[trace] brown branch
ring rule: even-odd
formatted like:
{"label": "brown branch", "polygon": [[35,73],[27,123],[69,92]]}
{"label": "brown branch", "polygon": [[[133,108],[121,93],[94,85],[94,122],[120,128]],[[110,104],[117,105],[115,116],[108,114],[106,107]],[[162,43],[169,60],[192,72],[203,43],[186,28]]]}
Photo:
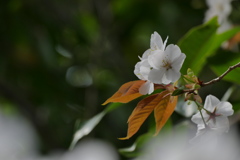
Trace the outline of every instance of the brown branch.
{"label": "brown branch", "polygon": [[226,71],[220,76],[208,82],[202,83],[200,84],[201,86],[202,87],[215,83],[219,81],[223,78],[231,71],[238,67],[240,67],[240,62],[235,65],[231,66],[226,70],[228,71]]}

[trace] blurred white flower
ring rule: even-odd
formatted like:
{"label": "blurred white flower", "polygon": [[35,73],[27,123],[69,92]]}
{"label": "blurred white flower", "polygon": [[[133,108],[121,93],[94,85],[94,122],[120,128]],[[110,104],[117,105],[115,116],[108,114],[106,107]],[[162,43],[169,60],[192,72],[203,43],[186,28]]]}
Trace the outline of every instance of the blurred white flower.
{"label": "blurred white flower", "polygon": [[15,160],[26,159],[30,157],[35,157],[37,154],[37,137],[35,132],[33,128],[29,122],[25,119],[22,117],[15,115],[7,115],[3,113],[0,110],[0,160]]}
{"label": "blurred white flower", "polygon": [[227,19],[223,21],[220,25],[218,29],[218,33],[222,33],[232,28],[233,28],[233,24],[229,23],[231,22],[229,21]]}
{"label": "blurred white flower", "polygon": [[218,32],[221,33],[231,28],[232,28],[232,24],[228,21],[228,17],[230,14],[232,10],[231,3],[232,0],[206,0],[206,2],[209,8],[206,12],[205,15],[204,22],[206,22],[208,21],[215,16],[218,16],[218,22],[220,25],[219,29],[218,27]]}
{"label": "blurred white flower", "polygon": [[205,18],[204,20],[205,22],[211,19],[212,17],[217,16],[218,16],[218,20],[219,24],[223,24],[221,23],[226,20],[230,14],[232,10],[231,3],[232,0],[206,0],[206,2],[209,8],[206,12],[205,14]]}
{"label": "blurred white flower", "polygon": [[150,56],[149,55],[148,61],[151,67],[152,67],[150,72],[148,78],[151,82],[158,84],[169,84],[169,83],[177,81],[180,77],[181,75],[180,70],[184,61],[186,57],[186,56],[183,52],[182,54],[180,48],[176,45],[171,44],[167,46],[165,51],[157,50]]}
{"label": "blurred white flower", "polygon": [[86,140],[81,142],[73,149],[73,150],[66,153],[61,159],[62,160],[117,160],[119,159],[118,154],[114,148],[109,144],[103,141],[99,140]]}
{"label": "blurred white flower", "polygon": [[[55,151],[52,153],[48,155],[35,157],[36,158],[26,159],[23,160],[119,160],[119,156],[116,150],[113,146],[106,142],[102,140],[94,139],[86,139],[81,141],[71,150],[67,150],[66,152],[60,151]],[[15,159],[18,160],[20,159]]]}
{"label": "blurred white flower", "polygon": [[[206,141],[203,143],[195,143],[189,144],[186,134],[179,134],[180,130],[174,132],[178,134],[168,134],[168,136],[161,135],[161,137],[154,138],[154,140],[146,144],[144,150],[140,153],[142,153],[140,157],[136,158],[136,160],[215,160],[213,159],[222,160],[239,160],[239,147],[237,134],[228,133],[227,135],[221,135],[221,138],[217,141]],[[205,135],[209,140],[211,136],[208,138],[209,135]]]}
{"label": "blurred white flower", "polygon": [[189,101],[185,101],[183,98],[179,98],[177,105],[177,108],[176,106],[175,111],[182,115],[182,116],[186,117],[190,117],[197,112],[197,106],[194,102],[187,100]]}
{"label": "blurred white flower", "polygon": [[194,138],[190,139],[189,143],[193,144],[195,143],[199,144],[203,144],[207,142],[211,142],[210,141],[215,144],[218,140],[218,139],[222,134],[222,133],[214,129],[209,128],[205,128],[205,125],[203,124],[198,124],[197,127],[197,132]]}
{"label": "blurred white flower", "polygon": [[201,112],[196,113],[192,118],[192,121],[200,126],[199,130],[203,129],[204,124],[204,120],[207,126],[207,128],[217,131],[221,133],[226,132],[229,130],[229,125],[228,116],[231,116],[233,113],[232,105],[228,102],[222,102],[214,96],[210,95],[206,97],[206,98],[204,106],[204,109],[201,110],[203,118],[203,120],[200,113]]}

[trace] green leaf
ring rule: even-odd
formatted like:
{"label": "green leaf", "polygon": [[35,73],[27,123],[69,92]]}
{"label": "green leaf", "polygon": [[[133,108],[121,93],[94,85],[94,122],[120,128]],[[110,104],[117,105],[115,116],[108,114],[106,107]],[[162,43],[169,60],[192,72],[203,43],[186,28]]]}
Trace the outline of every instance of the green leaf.
{"label": "green leaf", "polygon": [[193,71],[194,69],[195,74],[198,74],[200,70],[203,66],[205,61],[208,56],[208,52],[207,51],[210,47],[212,43],[213,38],[216,33],[218,26],[217,17],[215,17],[212,19],[207,23],[196,27],[192,29],[180,40],[178,44],[181,49],[182,52],[186,54],[186,58],[182,68],[183,71],[186,72],[188,68],[192,68]]}
{"label": "green leaf", "polygon": [[[211,69],[218,75],[216,76],[219,76],[225,72],[229,67],[238,63],[239,61],[240,63],[240,56],[239,58],[233,61],[229,62],[223,63],[220,65],[211,65]],[[229,81],[237,84],[240,84],[240,80],[239,82],[240,76],[240,68],[237,68],[233,70],[224,77],[223,80]]]}
{"label": "green leaf", "polygon": [[[214,71],[214,73],[218,76],[222,75],[229,67],[234,65],[240,62],[240,53],[235,53],[228,51],[221,51],[214,56],[208,59],[208,63],[210,64],[210,68]],[[231,82],[238,84],[240,84],[240,80],[239,82],[240,76],[240,68],[236,68],[233,70],[224,77],[223,80]]]}
{"label": "green leaf", "polygon": [[117,108],[122,104],[120,103],[111,103],[113,104],[109,104],[107,108],[90,119],[83,124],[82,127],[79,128],[75,133],[72,141],[70,147],[70,149],[73,149],[78,141],[83,137],[87,135],[93,130],[106,114]]}
{"label": "green leaf", "polygon": [[176,96],[180,95],[184,93],[184,90],[182,89],[177,89],[173,91],[172,96]]}
{"label": "green leaf", "polygon": [[[240,102],[236,102],[238,103],[232,103],[235,114],[236,113],[239,113],[240,109]],[[236,115],[237,115],[238,114],[236,114]]]}
{"label": "green leaf", "polygon": [[220,34],[217,34],[218,25],[217,18],[218,17],[215,17],[205,24],[199,26],[192,29],[180,40],[178,44],[182,51],[182,52],[186,54],[186,59],[183,65],[182,69],[185,73],[187,69],[190,68],[194,71],[197,76],[201,70],[206,63],[207,58],[213,55],[218,48],[220,47],[223,42],[228,40],[232,37],[237,33],[240,32],[240,27],[237,27],[229,30]]}

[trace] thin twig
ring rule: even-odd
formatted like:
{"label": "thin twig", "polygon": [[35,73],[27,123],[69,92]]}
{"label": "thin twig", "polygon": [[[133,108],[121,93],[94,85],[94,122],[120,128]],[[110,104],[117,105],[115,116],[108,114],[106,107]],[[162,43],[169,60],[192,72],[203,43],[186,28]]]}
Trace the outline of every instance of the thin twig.
{"label": "thin twig", "polygon": [[207,125],[204,118],[202,113],[202,109],[205,109],[203,107],[199,105],[196,101],[194,101],[195,103],[198,107],[198,109],[199,111],[204,124],[205,128],[207,128]]}
{"label": "thin twig", "polygon": [[235,65],[229,67],[227,71],[226,71],[220,76],[208,82],[204,83],[199,84],[203,87],[204,86],[206,86],[212,84],[219,81],[223,78],[231,71],[238,67],[240,67],[240,62]]}

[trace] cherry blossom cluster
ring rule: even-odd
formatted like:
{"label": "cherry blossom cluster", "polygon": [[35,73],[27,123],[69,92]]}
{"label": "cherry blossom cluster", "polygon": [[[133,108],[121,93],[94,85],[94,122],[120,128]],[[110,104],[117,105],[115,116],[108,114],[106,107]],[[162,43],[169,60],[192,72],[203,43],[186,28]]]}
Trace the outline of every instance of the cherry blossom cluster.
{"label": "cherry blossom cluster", "polygon": [[[180,70],[187,55],[181,52],[180,48],[176,45],[171,44],[166,46],[168,38],[163,42],[161,36],[155,31],[151,36],[150,45],[150,49],[146,50],[140,58],[140,60],[135,66],[134,72],[137,77],[142,80],[146,81],[139,89],[139,93],[144,94],[151,94],[154,90],[154,84],[168,85],[169,84],[178,81],[181,75]],[[199,112],[192,116],[192,121],[197,124],[198,129],[196,135],[192,140],[200,139],[203,137],[210,137],[208,135],[220,135],[223,133],[228,132],[229,126],[228,116],[231,116],[233,113],[232,105],[228,102],[222,102],[213,95],[208,95],[205,101],[204,106],[201,105],[202,101],[190,98],[186,96],[186,100],[195,101],[198,107]],[[188,92],[184,95],[191,95],[197,96],[201,99],[194,87]],[[188,83],[186,86],[195,86],[198,82],[197,76],[193,75],[192,80],[192,84],[194,82],[195,85]],[[188,74],[188,78],[192,78]],[[198,88],[200,87],[200,83]],[[187,76],[184,77],[187,78]]]}
{"label": "cherry blossom cluster", "polygon": [[166,45],[168,39],[167,37],[163,44],[163,41],[160,35],[156,32],[154,32],[151,36],[150,45],[150,49],[146,50],[140,58],[140,62],[139,62],[135,65],[135,69],[134,72],[137,77],[142,80],[143,80],[147,81],[139,88],[139,92],[144,95],[147,94],[151,94],[154,90],[154,84],[168,84],[174,82],[175,82],[179,79],[181,75],[180,70],[184,61],[186,57],[186,55],[185,54],[181,52],[180,48],[176,45],[171,44],[167,46]]}

